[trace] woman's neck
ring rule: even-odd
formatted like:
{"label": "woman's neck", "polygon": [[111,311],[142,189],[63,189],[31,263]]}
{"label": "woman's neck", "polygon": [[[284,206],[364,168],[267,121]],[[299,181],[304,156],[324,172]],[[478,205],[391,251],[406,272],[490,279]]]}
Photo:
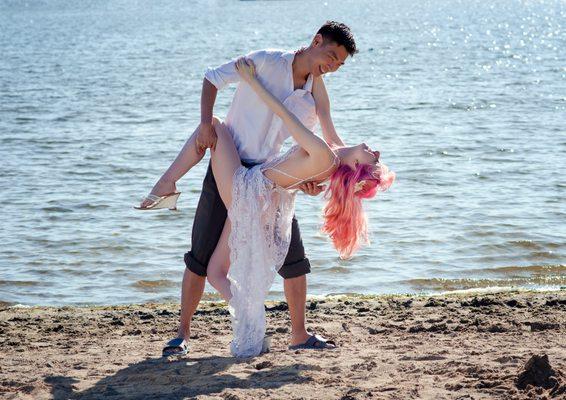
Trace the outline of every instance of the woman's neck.
{"label": "woman's neck", "polygon": [[340,160],[340,162],[350,154],[350,151],[351,147],[345,146],[343,147],[338,147],[333,149],[334,153],[337,155]]}

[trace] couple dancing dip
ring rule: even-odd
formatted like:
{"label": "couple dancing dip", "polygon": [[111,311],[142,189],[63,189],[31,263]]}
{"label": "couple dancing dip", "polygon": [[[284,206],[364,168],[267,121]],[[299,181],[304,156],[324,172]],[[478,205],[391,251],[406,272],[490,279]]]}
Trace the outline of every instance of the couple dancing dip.
{"label": "couple dancing dip", "polygon": [[[314,196],[325,190],[322,231],[329,236],[340,257],[348,259],[367,239],[367,228],[361,202],[388,188],[396,177],[379,160],[380,153],[371,149],[364,143],[347,147],[335,131],[330,114],[329,99],[321,76],[339,69],[357,50],[350,28],[341,23],[329,21],[318,30],[309,46],[293,52],[270,50],[256,51],[206,72],[201,96],[201,122],[172,164],[137,209],[174,208],[178,197],[175,182],[202,159],[207,148],[211,148],[211,157],[194,220],[191,249],[184,257],[186,265],[182,287],[180,324],[176,338],[168,342],[163,351],[164,356],[187,354],[191,320],[204,291],[206,278],[228,303],[233,328],[232,355],[239,357],[257,356],[268,349],[264,303],[277,272],[284,278],[284,290],[291,318],[290,349],[328,349],[337,347],[334,342],[307,331],[305,325],[306,275],[310,270],[294,214],[294,201],[298,190]],[[239,83],[225,121],[213,116],[213,107],[218,90],[232,83]],[[291,136],[296,143],[285,153],[279,154],[284,140]],[[323,138],[312,133],[318,118]],[[321,184],[328,181],[326,188]]]}

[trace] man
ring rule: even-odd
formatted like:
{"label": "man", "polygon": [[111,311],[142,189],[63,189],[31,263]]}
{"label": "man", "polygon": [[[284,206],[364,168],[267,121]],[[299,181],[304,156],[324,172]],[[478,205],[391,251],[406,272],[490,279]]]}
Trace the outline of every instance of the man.
{"label": "man", "polygon": [[[344,146],[333,126],[328,98],[321,75],[338,70],[348,57],[357,53],[356,45],[350,30],[346,25],[333,21],[329,21],[320,28],[308,47],[292,52],[271,50],[255,51],[246,56],[256,64],[258,74],[270,91],[283,102],[299,89],[305,88],[311,74],[312,91],[316,101],[316,111],[325,141],[330,145]],[[218,192],[212,171],[209,165],[195,216],[192,233],[192,248],[185,256],[186,269],[183,277],[180,324],[177,338],[170,341],[163,350],[164,355],[187,353],[190,333],[190,323],[202,296],[206,282],[207,268],[222,232],[227,212]],[[225,122],[232,134],[243,164],[248,167],[263,161],[270,156],[278,153],[285,136],[278,133],[267,145],[265,139],[273,122],[274,115],[258,97],[246,90],[245,85],[238,85]],[[285,261],[278,273],[284,278],[284,290],[290,313],[291,327],[290,348],[333,348],[334,344],[317,335],[310,335],[305,328],[306,274],[310,272],[310,264],[305,255],[297,220],[293,217],[291,244]],[[239,82],[240,78],[233,60],[206,72],[201,94],[201,118],[196,141],[197,151],[202,153],[216,144],[216,135],[212,125],[213,109],[217,91],[229,84]],[[189,148],[188,141],[173,163],[152,190],[152,194],[161,195],[176,192],[175,184],[192,166],[185,163]],[[306,194],[317,195],[324,189],[309,182],[300,187]]]}

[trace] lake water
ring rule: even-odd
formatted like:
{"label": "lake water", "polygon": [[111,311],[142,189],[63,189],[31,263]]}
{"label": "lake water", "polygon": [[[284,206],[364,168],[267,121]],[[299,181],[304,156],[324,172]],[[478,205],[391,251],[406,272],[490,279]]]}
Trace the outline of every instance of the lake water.
{"label": "lake water", "polygon": [[[203,162],[180,181],[179,212],[138,212],[133,207],[170,163],[200,120],[200,90],[205,69],[252,50],[269,47],[295,49],[307,43],[326,18],[343,21],[352,27],[360,52],[337,72],[326,77],[336,129],[348,144],[364,141],[381,151],[383,161],[398,174],[393,189],[366,204],[373,242],[348,261],[341,261],[320,230],[321,199],[298,195],[297,215],[313,272],[308,276],[309,294],[362,293],[433,293],[464,289],[522,288],[553,289],[566,286],[566,50],[565,1],[323,1],[26,1],[0,1],[0,182],[2,205],[0,216],[0,302],[51,305],[179,301],[184,254],[190,247],[190,231],[207,162]],[[220,91],[214,113],[225,116],[234,87]],[[282,279],[277,279],[271,297],[282,298]]]}

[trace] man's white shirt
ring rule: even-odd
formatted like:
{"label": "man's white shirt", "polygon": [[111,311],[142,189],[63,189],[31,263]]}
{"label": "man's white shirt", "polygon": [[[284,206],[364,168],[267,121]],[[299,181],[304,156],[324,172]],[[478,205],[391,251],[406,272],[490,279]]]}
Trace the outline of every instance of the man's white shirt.
{"label": "man's white shirt", "polygon": [[[273,122],[277,117],[247,83],[242,81],[235,67],[235,59],[215,68],[208,68],[204,77],[209,81],[219,90],[231,83],[239,82],[227,115],[224,121],[231,133],[240,156],[242,160],[250,162],[262,162],[274,155],[278,154],[286,135],[279,135],[274,139],[269,139],[267,135]],[[267,90],[283,103],[294,91],[292,64],[296,53],[282,50],[260,50],[249,53],[246,57],[254,62],[258,78]],[[312,87],[312,76],[310,84]]]}

